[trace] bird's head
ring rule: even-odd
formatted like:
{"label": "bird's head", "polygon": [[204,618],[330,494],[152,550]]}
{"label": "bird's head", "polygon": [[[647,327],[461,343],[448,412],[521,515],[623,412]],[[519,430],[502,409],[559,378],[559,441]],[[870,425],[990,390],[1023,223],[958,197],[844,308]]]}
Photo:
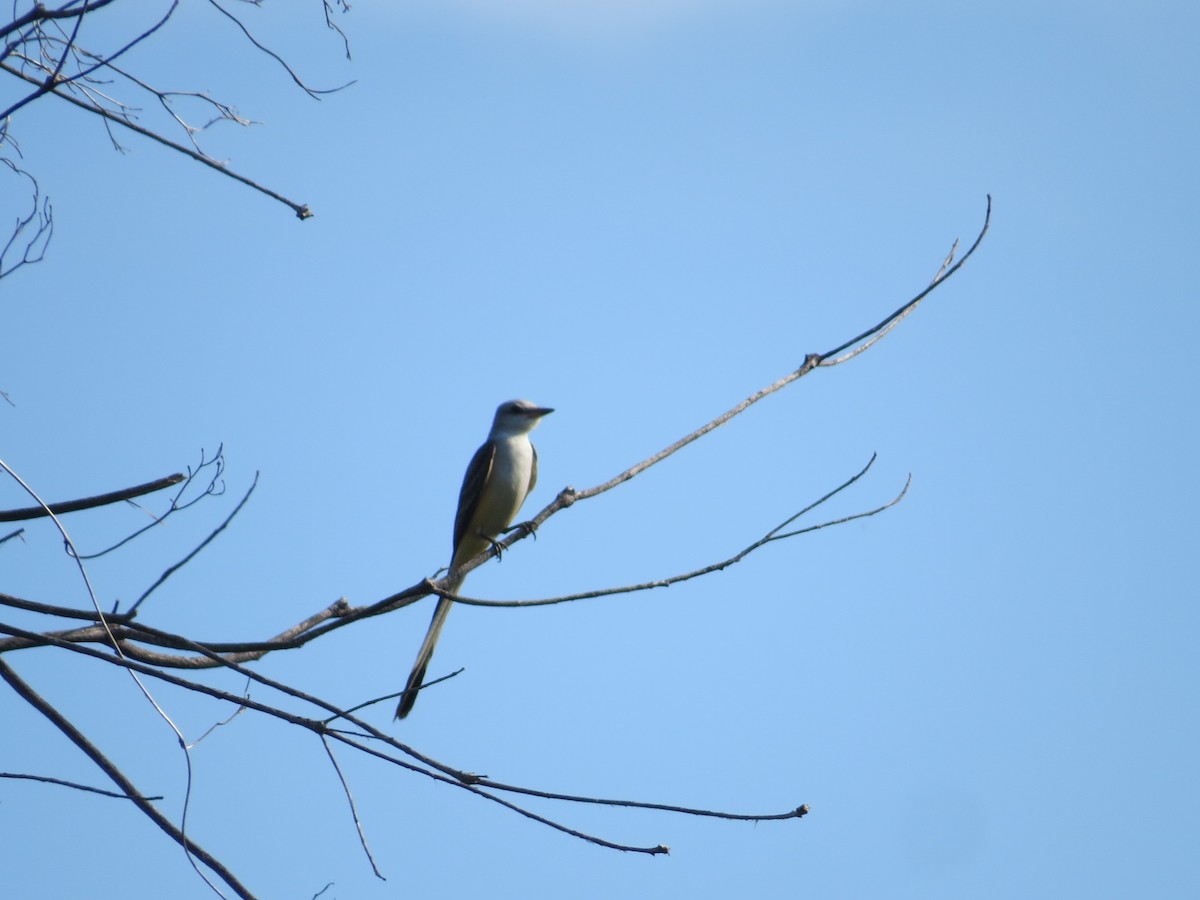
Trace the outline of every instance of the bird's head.
{"label": "bird's head", "polygon": [[497,409],[494,420],[492,430],[492,434],[522,434],[530,432],[539,422],[542,417],[554,411],[552,408],[541,407],[528,400],[512,400],[501,404]]}

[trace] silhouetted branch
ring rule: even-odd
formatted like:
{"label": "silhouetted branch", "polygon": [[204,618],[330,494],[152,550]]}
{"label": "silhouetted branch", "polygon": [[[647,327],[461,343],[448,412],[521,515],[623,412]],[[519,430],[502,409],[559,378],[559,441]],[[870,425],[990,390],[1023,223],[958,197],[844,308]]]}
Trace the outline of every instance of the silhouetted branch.
{"label": "silhouetted branch", "polygon": [[[12,773],[0,772],[0,778],[16,780],[27,780],[69,787],[80,791],[92,793],[107,797],[122,799],[133,799],[127,795],[53,777],[19,773]],[[143,798],[148,801],[161,801],[163,796],[150,796]]]}
{"label": "silhouetted branch", "polygon": [[190,561],[224,530],[244,506],[257,486],[259,475],[256,471],[254,479],[250,487],[234,509],[219,526],[210,533],[203,541],[181,560],[166,569],[158,579],[140,595],[130,608],[130,612],[134,613],[153,591],[163,584],[171,575]]}
{"label": "silhouetted branch", "polygon": [[[313,213],[306,204],[296,202],[261,184],[228,168],[203,154],[169,139],[158,133],[126,119],[106,109],[82,101],[68,94],[54,92],[56,96],[76,106],[185,155],[291,208],[301,220],[311,217]],[[7,63],[0,63],[0,69],[8,72],[33,83],[37,81]]]}
{"label": "silhouetted branch", "polygon": [[[327,722],[297,715],[246,696],[238,696],[200,682],[194,682],[128,658],[115,657],[94,649],[0,624],[0,632],[37,640],[44,645],[60,647],[101,661],[288,722],[322,736],[326,736],[411,772],[469,792],[576,838],[608,848],[653,855],[668,852],[663,845],[648,847],[619,844],[571,828],[490,793],[483,788],[562,800],[568,802],[680,811],[688,814],[734,820],[765,821],[798,818],[808,811],[806,806],[783,813],[760,815],[730,813],[634,801],[609,800],[566,794],[558,795],[496,782],[449,766],[423,754],[348,712],[316,697],[210,654],[218,664],[244,675],[255,682],[311,704],[356,727],[360,733],[350,734],[328,727]],[[362,743],[355,738],[368,738],[392,748],[415,762],[411,762]],[[200,645],[192,645],[195,651],[206,652]]]}
{"label": "silhouetted branch", "polygon": [[552,800],[575,803],[663,811],[697,817],[717,818],[722,820],[763,822],[802,818],[811,811],[807,804],[802,804],[797,808],[783,813],[769,814],[742,814],[642,801],[598,798],[544,791],[500,783],[482,777],[475,783],[492,789]]}
{"label": "silhouetted branch", "polygon": [[507,549],[533,532],[549,518],[565,508],[608,491],[633,478],[729,421],[756,403],[803,377],[829,360],[831,365],[842,360],[830,359],[850,346],[865,340],[890,327],[892,322],[907,315],[927,296],[959,270],[978,248],[990,225],[991,198],[988,194],[984,222],[974,242],[965,255],[955,265],[943,269],[930,285],[877,325],[828,352],[809,354],[799,368],[751,395],[738,404],[674,443],[597,486],[580,491],[570,487],[565,488],[522,528],[515,529],[513,533],[477,557],[459,567],[457,574],[461,575],[473,570],[492,556]]}
{"label": "silhouetted branch", "polygon": [[[54,223],[53,211],[48,198],[42,198],[37,180],[29,173],[7,158],[0,158],[0,162],[15,174],[29,180],[31,187],[31,202],[28,214],[18,217],[8,239],[0,251],[0,278],[6,277],[21,267],[42,261],[53,234]],[[11,260],[10,253],[18,243],[23,244],[19,259]],[[6,137],[6,123],[0,127],[0,145],[12,141]]]}
{"label": "silhouetted branch", "polygon": [[[190,801],[192,781],[192,766],[190,753],[181,731],[132,668],[126,667],[128,675],[160,718],[172,731],[183,754],[186,767],[186,783],[178,833],[189,862],[199,877],[216,892],[220,893],[201,869],[186,834],[186,825]],[[50,520],[58,531],[67,548],[69,554],[74,561],[100,623],[106,634],[107,642],[116,652],[118,658],[123,657],[122,649],[101,609],[100,604],[83,560],[79,558],[72,539],[56,514],[49,510],[45,501],[29,483],[1,458],[0,468],[40,505],[47,508]],[[82,749],[90,749],[78,731],[68,732],[64,730]],[[42,699],[29,689],[21,693],[30,704],[39,705]],[[23,684],[10,670],[7,677],[16,690]],[[135,794],[126,788],[132,798]]]}
{"label": "silhouetted branch", "polygon": [[[334,3],[329,0],[322,0],[324,9],[325,20],[327,28],[333,31],[342,39],[345,55],[348,62],[351,58],[351,54],[349,40],[344,30],[333,21],[333,11]],[[336,0],[337,6],[341,8],[343,13],[349,12],[349,4],[344,0]]]}
{"label": "silhouetted branch", "polygon": [[[297,86],[312,98],[319,100],[320,95],[334,93],[352,85],[352,81],[335,88],[325,89],[312,88],[304,82],[284,59],[257,40],[241,20],[229,12],[215,0],[207,0],[210,4],[229,20],[233,22],[246,38],[258,49],[275,60],[282,67]],[[327,25],[331,24],[328,13],[328,8],[326,4],[326,21]]]}
{"label": "silhouetted branch", "polygon": [[[92,760],[150,820],[186,850],[190,857],[200,861],[241,897],[250,900],[254,897],[221,862],[188,837],[158,810],[115,765],[64,716],[26,683],[0,657],[0,675],[17,694],[45,717]],[[201,872],[201,877],[212,886],[208,878]]]}
{"label": "silhouetted branch", "polygon": [[[73,23],[72,34],[68,37],[64,34],[60,41],[41,32],[37,33],[33,42],[38,52],[37,58],[15,52],[16,43],[10,44],[1,58],[14,57],[45,76],[39,80],[15,68],[8,69],[36,86],[35,90],[0,113],[0,120],[6,120],[17,111],[45,94],[53,93],[60,87],[87,81],[94,72],[106,64],[108,60],[116,60],[135,46],[146,40],[166,24],[178,7],[179,0],[173,0],[167,12],[153,25],[117,50],[103,56],[87,54],[96,61],[93,65],[82,67],[70,76],[63,76],[62,71],[68,59],[79,59],[80,53],[76,46],[76,38],[84,16],[90,11],[85,8]],[[61,43],[57,53],[51,53],[49,49]]]}
{"label": "silhouetted branch", "polygon": [[61,514],[93,508],[129,499],[158,491],[184,481],[185,477],[181,472],[147,483],[83,499],[48,504],[45,508],[41,506],[10,510],[0,510],[0,522],[20,521],[43,517],[53,514]]}
{"label": "silhouetted branch", "polygon": [[84,6],[72,8],[66,7],[55,10],[46,8],[41,2],[35,2],[29,11],[13,20],[9,25],[0,25],[0,39],[6,38],[10,33],[21,30],[32,24],[45,21],[68,19],[82,17],[114,2],[114,0],[92,0]]}
{"label": "silhouetted branch", "polygon": [[[90,560],[103,556],[116,550],[135,539],[147,531],[163,523],[173,514],[187,509],[209,496],[218,496],[224,493],[224,484],[221,480],[224,473],[223,445],[219,445],[215,454],[210,459],[205,450],[201,450],[200,463],[194,468],[188,467],[185,479],[171,501],[167,510],[159,516],[151,515],[152,521],[102,550],[87,554],[79,553],[79,559]],[[189,489],[207,469],[210,478],[206,486],[194,497],[186,502],[180,502]]]}
{"label": "silhouetted branch", "polygon": [[[361,842],[375,872],[382,878],[365,840],[365,830],[332,743],[337,742],[402,769],[470,793],[568,835],[603,847],[652,855],[668,853],[666,845],[638,846],[618,843],[580,831],[529,810],[505,796],[533,797],[548,801],[653,810],[728,820],[773,821],[802,818],[810,810],[805,803],[780,813],[755,815],[660,803],[582,796],[502,783],[440,762],[389,735],[355,715],[367,703],[343,708],[267,676],[244,665],[276,650],[294,649],[353,622],[394,611],[431,594],[453,597],[460,602],[488,606],[534,606],[643,590],[697,578],[738,563],[767,544],[882,512],[903,499],[909,483],[890,501],[872,509],[798,528],[798,520],[862,478],[874,461],[817,500],[793,514],[729,558],[658,581],[538,600],[494,601],[455,597],[446,585],[527,535],[557,512],[626,482],[734,417],[752,405],[819,367],[836,365],[864,352],[913,310],[929,292],[953,275],[977,249],[990,223],[990,196],[983,227],[967,253],[955,263],[951,251],[928,287],[873,328],[829,352],[807,356],[800,367],[678,441],[601,484],[585,490],[565,489],[525,527],[518,527],[504,541],[437,581],[428,578],[376,602],[356,607],[341,598],[266,641],[202,642],[139,622],[140,604],[149,594],[222,532],[250,497],[254,484],[223,522],[193,550],[169,569],[124,613],[103,614],[89,584],[94,609],[81,610],[0,594],[0,604],[50,618],[67,628],[34,630],[0,622],[0,654],[36,646],[65,650],[127,670],[132,677],[144,676],[299,727],[319,737],[343,786]],[[249,896],[228,871],[191,841],[182,822],[178,828],[164,818],[85,737],[14,674],[0,656],[0,677],[90,756],[139,808],[186,849],[194,867],[202,863],[243,896]],[[170,670],[224,668],[247,679],[247,683],[276,692],[320,716],[302,715],[265,702],[247,689],[240,696]],[[200,468],[183,482],[169,512],[188,504],[179,504],[182,492],[206,465],[218,469],[206,497],[220,474],[220,465],[203,457]],[[0,459],[0,465],[40,502],[34,491]],[[155,703],[177,735],[190,765],[182,735]]]}
{"label": "silhouetted branch", "polygon": [[327,735],[321,734],[322,745],[336,773],[347,800],[362,848],[369,861],[374,873],[380,880],[387,880],[380,871],[367,843],[364,829],[351,791],[341,768],[329,744],[329,739]]}
{"label": "silhouetted branch", "polygon": [[990,193],[986,199],[985,219],[979,233],[971,246],[961,259],[951,267],[950,263],[958,243],[956,239],[949,254],[936,275],[927,287],[877,325],[833,349],[821,355],[818,364],[831,366],[844,361],[858,354],[854,353],[842,358],[830,359],[852,346],[889,330],[894,324],[914,310],[920,302],[938,286],[957,272],[974,253],[982,241],[989,228],[992,208],[992,199]]}
{"label": "silhouetted branch", "polygon": [[[101,615],[93,609],[80,609],[50,604],[17,597],[0,592],[0,606],[6,606],[57,617],[95,622],[100,621]],[[130,618],[127,614],[113,612],[104,616],[110,623],[126,621]],[[0,647],[0,652],[10,648]]]}
{"label": "silhouetted branch", "polygon": [[[246,127],[252,121],[238,114],[231,106],[197,91],[163,90],[116,63],[132,49],[155,39],[180,8],[179,0],[172,0],[154,21],[111,48],[86,48],[78,44],[84,18],[110,5],[113,0],[93,0],[85,3],[70,3],[53,11],[36,2],[31,9],[0,28],[0,70],[15,76],[30,86],[30,90],[0,113],[0,123],[42,97],[53,94],[100,117],[115,148],[124,151],[112,128],[114,124],[137,133],[185,155],[291,208],[301,220],[313,215],[307,205],[293,200],[236,171],[205,153],[194,136],[215,121],[229,121]],[[253,34],[242,18],[215,0],[209,0],[209,7],[240,31],[240,40],[274,60],[300,89],[315,98],[344,89],[354,81],[327,90],[309,86],[286,60]],[[122,87],[149,93],[187,137],[190,147],[168,137],[158,125],[137,122],[141,111],[134,103],[121,97]],[[190,125],[171,103],[176,98],[192,98],[216,111],[216,118],[201,126]],[[346,57],[350,58],[347,35],[333,20],[334,2],[321,0],[325,26],[340,37]],[[343,1],[336,4],[345,12],[350,7]],[[109,80],[117,82],[117,89],[108,89]],[[110,17],[109,34],[116,32]]]}
{"label": "silhouetted branch", "polygon": [[751,544],[729,558],[678,575],[643,583],[583,592],[549,598],[530,600],[490,600],[464,597],[441,588],[431,582],[430,587],[435,594],[465,605],[502,608],[542,606],[637,592],[669,586],[719,571],[740,562],[752,553],[769,543],[879,514],[900,502],[905,495],[911,482],[911,476],[897,496],[887,503],[873,509],[784,533],[784,528],[833,497],[854,483],[870,469],[876,458],[874,454],[863,469],[818,500],[791,516]]}
{"label": "silhouetted branch", "polygon": [[[353,607],[342,598],[266,641],[205,642],[201,645],[214,656],[202,658],[160,654],[127,644],[125,651],[142,660],[177,668],[211,668],[218,653],[231,662],[244,663],[278,650],[296,649],[330,632],[360,620],[391,612],[432,594],[448,595],[448,581],[478,567],[497,552],[492,547],[439,580],[424,579],[386,598],[364,606]],[[990,195],[983,227],[968,252],[924,290],[870,330],[824,354],[810,354],[803,365],[675,443],[603,483],[582,491],[567,487],[531,521],[534,527],[579,500],[596,496],[628,480],[733,418],[757,401],[781,389],[816,368],[825,359],[880,332],[911,309],[958,270],[979,246],[990,221]],[[904,497],[903,490],[895,499],[873,510],[787,534],[777,531],[796,519],[792,517],[739,554],[681,576],[607,591],[615,593],[646,589],[707,574],[733,564],[763,544],[864,516],[875,515]],[[461,598],[461,602],[483,605],[540,605],[605,595],[606,590],[544,600],[503,602]],[[124,630],[120,639],[148,643],[162,642],[171,649],[186,649],[184,645],[162,633],[145,632],[141,636]],[[59,637],[77,642],[98,640],[104,636],[95,628],[59,633]],[[520,527],[498,544],[502,551],[530,533]],[[0,641],[0,652],[31,646],[24,642]],[[829,496],[847,487],[864,474],[867,468],[833,491]],[[129,623],[125,627],[136,630],[144,627]]]}

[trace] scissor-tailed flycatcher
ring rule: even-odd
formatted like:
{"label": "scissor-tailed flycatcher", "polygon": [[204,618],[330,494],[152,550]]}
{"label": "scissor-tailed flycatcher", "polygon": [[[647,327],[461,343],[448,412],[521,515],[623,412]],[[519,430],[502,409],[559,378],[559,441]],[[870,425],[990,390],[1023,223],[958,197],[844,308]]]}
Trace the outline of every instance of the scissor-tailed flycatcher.
{"label": "scissor-tailed flycatcher", "polygon": [[[513,400],[500,405],[497,410],[488,439],[475,453],[467,469],[461,489],[455,523],[451,575],[461,565],[486,550],[502,532],[508,529],[537,480],[537,454],[528,436],[543,416],[553,411],[524,400]],[[427,632],[398,705],[396,718],[404,719],[414,705],[437,641],[453,601],[440,596]],[[445,587],[456,594],[465,577],[452,578]]]}

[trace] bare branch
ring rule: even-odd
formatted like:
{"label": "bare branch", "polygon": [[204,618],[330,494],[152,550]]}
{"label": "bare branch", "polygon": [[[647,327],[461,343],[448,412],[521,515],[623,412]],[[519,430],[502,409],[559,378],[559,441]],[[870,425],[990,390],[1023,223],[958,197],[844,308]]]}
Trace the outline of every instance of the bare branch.
{"label": "bare branch", "polygon": [[[351,52],[348,37],[341,27],[336,24],[332,19],[333,13],[333,3],[329,0],[323,0],[324,11],[326,26],[337,34],[342,40],[344,48],[345,56],[348,61],[351,59]],[[344,0],[337,0],[337,5],[342,8],[343,13],[349,13],[349,4]]]}
{"label": "bare branch", "polygon": [[[352,81],[335,88],[327,89],[315,89],[307,85],[286,62],[283,58],[258,41],[250,32],[243,22],[224,8],[215,0],[209,0],[210,5],[235,24],[248,40],[258,49],[278,62],[284,69],[294,82],[298,86],[307,94],[314,99],[321,99],[320,95],[334,93],[352,85]],[[327,25],[331,25],[328,14],[328,8],[326,4],[326,19]]]}
{"label": "bare branch", "polygon": [[[247,706],[241,705],[229,716],[226,719],[216,722],[210,726],[198,737],[187,745],[188,749],[192,750],[220,728],[227,726],[248,710]],[[247,688],[242,697],[249,698],[248,679],[247,681]]]}
{"label": "bare branch", "polygon": [[[535,791],[497,783],[493,786],[488,780],[440,763],[333,705],[213,655],[217,662],[248,677],[254,681],[315,705],[354,725],[363,735],[392,748],[417,762],[413,763],[360,743],[351,735],[329,729],[325,722],[300,716],[247,697],[240,697],[199,682],[193,682],[127,658],[115,657],[90,648],[68,643],[0,623],[0,632],[37,639],[44,644],[55,646],[156,678],[186,689],[254,710],[304,728],[319,735],[327,735],[372,756],[491,801],[533,820],[585,841],[613,849],[654,855],[668,852],[665,846],[645,847],[619,844],[578,831],[536,814],[482,789],[486,787],[519,793],[527,791],[532,795]],[[774,820],[796,818],[804,814],[798,810],[764,816],[752,816],[703,810],[692,810],[691,814],[742,820]],[[617,801],[562,795],[564,799],[573,802],[636,806],[638,801]],[[648,809],[669,808],[665,805],[645,804]],[[193,649],[206,653],[203,647],[194,644]]]}
{"label": "bare branch", "polygon": [[328,735],[322,734],[321,738],[322,744],[336,773],[350,808],[351,813],[359,838],[360,843],[376,876],[381,880],[387,880],[382,874],[368,846],[363,826],[357,810],[353,796],[343,772],[329,743]]}
{"label": "bare branch", "polygon": [[[216,162],[205,155],[167,138],[160,134],[102,108],[84,102],[68,94],[55,91],[54,95],[78,107],[183,154],[291,208],[299,219],[304,220],[314,215],[307,205],[293,201],[273,190]],[[0,69],[32,83],[37,83],[35,79],[6,62],[0,62]]]}
{"label": "bare branch", "polygon": [[164,489],[180,483],[186,478],[181,472],[147,483],[87,498],[13,510],[0,510],[0,522],[19,521],[43,517],[53,514],[61,514],[93,508],[133,498]]}
{"label": "bare branch", "polygon": [[40,2],[35,2],[29,11],[15,19],[9,24],[0,26],[0,38],[4,38],[15,31],[19,31],[32,24],[42,21],[82,17],[114,2],[114,0],[93,0],[83,6],[74,8],[66,7],[56,10],[49,9]]}
{"label": "bare branch", "polygon": [[[19,216],[7,241],[0,250],[0,278],[4,278],[22,266],[38,263],[43,259],[54,230],[53,210],[48,198],[41,198],[38,181],[28,172],[20,168],[8,158],[0,158],[0,162],[14,173],[27,179],[31,186],[31,201],[29,212],[23,216]],[[24,243],[20,258],[6,264],[6,259],[19,240]],[[7,143],[17,147],[7,135],[7,120],[0,124],[0,145]]]}
{"label": "bare branch", "polygon": [[[21,72],[26,79],[37,86],[35,90],[0,113],[0,119],[6,119],[28,104],[49,93],[55,93],[58,87],[85,80],[97,69],[106,64],[103,58],[90,67],[85,67],[70,76],[64,77],[61,71],[69,58],[79,58],[75,43],[78,31],[82,24],[83,18],[89,11],[86,2],[74,22],[70,37],[64,35],[56,58],[50,66],[22,56],[25,61],[46,72],[46,77],[39,82]],[[162,27],[172,17],[178,6],[179,0],[172,0],[171,6],[158,22],[117,50],[107,55],[107,59],[117,59],[133,47],[145,41]],[[39,32],[36,43],[39,50],[44,53],[47,47],[59,42],[55,39]]]}
{"label": "bare branch", "polygon": [[[926,288],[874,327],[821,355],[820,365],[834,365],[857,354],[851,354],[843,359],[830,359],[850,347],[889,329],[894,322],[908,315],[927,296],[938,286],[958,271],[974,253],[982,241],[989,228],[992,209],[992,198],[988,193],[984,222],[975,240],[964,256],[959,261],[948,268],[949,257],[933,280]],[[953,247],[957,247],[957,239]]]}
{"label": "bare branch", "polygon": [[[82,610],[70,607],[59,606],[20,598],[0,592],[0,605],[21,609],[56,617],[96,622],[101,618],[101,614],[92,609]],[[109,613],[104,616],[110,623],[115,622],[120,623],[130,618],[127,614]],[[0,652],[10,648],[0,647]]]}
{"label": "bare branch", "polygon": [[[388,735],[354,714],[363,704],[345,709],[260,674],[242,664],[278,649],[293,649],[352,622],[393,611],[433,593],[476,605],[501,606],[546,605],[673,584],[726,568],[769,543],[882,512],[904,498],[908,483],[893,500],[873,509],[799,528],[796,521],[861,479],[874,463],[874,455],[863,469],[813,503],[795,513],[728,559],[658,581],[548,599],[499,602],[456,597],[447,590],[448,581],[478,566],[499,550],[492,548],[440,581],[424,579],[405,590],[366,606],[353,607],[342,598],[267,641],[232,643],[201,642],[140,623],[136,618],[141,602],[224,530],[248,500],[258,478],[228,517],[186,557],[165,571],[124,614],[105,615],[88,583],[94,609],[85,611],[0,595],[0,604],[82,625],[59,631],[32,631],[0,623],[0,652],[38,646],[67,650],[126,669],[136,680],[143,675],[298,726],[319,737],[343,787],[365,853],[377,875],[382,878],[365,840],[365,829],[333,747],[332,740],[403,769],[464,790],[576,838],[608,848],[654,855],[669,852],[664,845],[641,847],[613,842],[572,828],[524,808],[501,793],[565,802],[654,810],[729,820],[766,821],[802,818],[810,809],[803,804],[781,813],[753,815],[633,800],[618,800],[558,793],[503,783],[446,765]],[[832,365],[864,352],[972,255],[987,231],[991,211],[990,196],[984,225],[973,245],[956,264],[949,255],[928,287],[878,325],[827,354],[810,354],[797,369],[687,436],[604,483],[582,492],[567,487],[533,520],[499,543],[500,550],[525,537],[555,512],[624,483],[725,422],[754,403],[822,365]],[[202,863],[233,887],[236,883],[196,848],[186,833],[187,797],[181,826],[175,828],[127,783],[104,767],[99,751],[89,752],[79,731],[37,696],[0,660],[0,675],[93,758],[141,809],[188,851],[194,867]],[[321,712],[324,719],[298,715],[250,696],[249,689],[240,696],[167,671],[171,668],[224,668]],[[178,736],[189,767],[188,796],[191,788],[190,759],[182,735],[158,704],[154,705]],[[40,498],[0,459],[0,464],[41,504]],[[197,472],[189,474],[172,504],[172,510]],[[114,657],[108,649],[87,647],[85,643],[105,644],[118,650]],[[74,546],[55,518],[67,544]],[[142,692],[154,702],[140,681]]]}
{"label": "bare branch", "polygon": [[173,574],[185,565],[192,559],[223,531],[244,506],[257,486],[259,475],[256,471],[254,481],[241,500],[234,509],[217,528],[212,531],[203,541],[181,560],[166,569],[158,579],[140,595],[130,608],[130,613],[135,613],[148,596],[169,578]]}
{"label": "bare branch", "polygon": [[[93,793],[103,796],[120,799],[134,799],[125,794],[102,789],[91,786],[47,776],[42,776],[29,774],[0,772],[0,778],[4,778],[16,780],[30,780],[43,783],[54,784],[69,787],[80,791]],[[151,796],[143,798],[148,801],[157,801],[162,800],[163,796]]]}
{"label": "bare branch", "polygon": [[[448,581],[481,565],[497,551],[492,547],[438,581],[425,579],[386,598],[364,606],[353,607],[342,598],[266,641],[222,642],[203,642],[205,657],[155,653],[127,643],[131,640],[143,643],[161,643],[173,649],[187,649],[187,645],[174,637],[125,622],[128,629],[120,635],[127,653],[144,662],[176,668],[207,668],[217,664],[250,662],[276,650],[296,649],[323,635],[357,621],[394,611],[433,593],[448,596]],[[631,478],[732,418],[749,406],[808,373],[824,359],[874,335],[912,307],[962,266],[980,244],[990,220],[990,196],[984,225],[968,253],[936,279],[931,286],[872,329],[825,354],[811,354],[800,367],[662,451],[600,485],[580,492],[567,487],[530,522],[535,527],[577,500],[595,496]],[[747,548],[742,554],[690,573],[659,581],[608,590],[612,593],[645,589],[692,578],[731,565],[760,544]],[[606,595],[604,590],[544,600],[500,602],[459,597],[460,602],[487,605],[538,605]],[[105,636],[94,627],[56,635],[72,642],[101,640]],[[0,652],[36,645],[25,638],[0,641]],[[497,545],[503,551],[530,532],[520,527]],[[782,539],[793,535],[768,533],[766,540]],[[857,515],[875,515],[892,504]],[[844,520],[835,520],[805,530],[827,527]],[[861,473],[833,493],[861,477]]]}
{"label": "bare branch", "polygon": [[[191,860],[199,860],[241,897],[251,900],[255,897],[219,860],[187,836],[157,809],[115,765],[64,716],[25,682],[0,657],[0,675],[17,694],[45,717],[93,761],[144,814],[171,838],[185,848]],[[200,873],[207,883],[208,878]]]}
{"label": "bare branch", "polygon": [[754,404],[804,376],[837,354],[889,327],[893,321],[906,315],[922,300],[959,270],[978,248],[988,230],[991,214],[991,196],[987,195],[985,220],[973,244],[960,260],[948,268],[926,288],[877,325],[830,351],[809,354],[799,368],[750,396],[729,410],[662,450],[597,486],[580,491],[570,487],[565,488],[542,510],[521,528],[474,559],[460,566],[456,574],[463,575],[477,567],[494,555],[507,549],[533,532],[551,516],[581,500],[589,499],[624,483],[725,423]]}
{"label": "bare branch", "polygon": [[[222,480],[225,463],[223,453],[223,445],[219,445],[215,454],[210,458],[202,447],[200,461],[194,469],[188,465],[186,478],[172,499],[168,508],[165,512],[157,516],[150,514],[152,521],[105,548],[90,554],[79,553],[78,558],[84,560],[96,559],[118,549],[152,528],[160,525],[173,514],[187,509],[209,496],[218,496],[224,493],[224,484]],[[203,472],[211,469],[210,477],[207,485],[194,497],[186,502],[181,502],[182,498]]]}
{"label": "bare branch", "polygon": [[803,804],[792,810],[783,813],[771,814],[741,814],[712,810],[640,801],[598,798],[544,791],[505,784],[482,778],[477,783],[492,789],[553,800],[576,803],[664,811],[698,817],[718,818],[723,820],[763,822],[802,818],[811,811],[807,804]]}
{"label": "bare branch", "polygon": [[878,514],[900,502],[909,488],[907,483],[898,495],[887,504],[867,511],[813,525],[803,529],[782,533],[783,529],[801,517],[829,500],[859,480],[871,467],[877,458],[873,454],[865,467],[840,485],[787,519],[755,541],[729,558],[680,574],[648,582],[577,593],[549,598],[528,600],[492,600],[464,597],[453,593],[430,582],[431,592],[464,605],[503,608],[544,606],[595,598],[632,593],[673,585],[722,570],[740,562],[752,553],[769,543]]}
{"label": "bare branch", "polygon": [[[199,877],[216,892],[220,893],[201,869],[186,840],[186,825],[190,801],[192,782],[192,765],[190,753],[181,731],[134,670],[127,668],[127,672],[145,699],[174,734],[182,752],[186,768],[186,782],[179,830],[189,862]],[[119,657],[123,656],[122,649],[102,611],[95,591],[83,560],[78,557],[74,543],[65,527],[52,511],[47,510],[50,518],[63,540],[74,561],[109,643]],[[1,458],[0,467],[10,477],[34,500],[41,506],[46,507],[46,503],[32,486]]]}

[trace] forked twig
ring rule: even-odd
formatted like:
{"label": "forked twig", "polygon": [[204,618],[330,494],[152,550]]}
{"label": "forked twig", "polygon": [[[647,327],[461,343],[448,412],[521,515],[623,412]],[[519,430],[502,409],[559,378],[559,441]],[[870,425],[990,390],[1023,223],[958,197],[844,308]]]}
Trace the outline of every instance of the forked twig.
{"label": "forked twig", "polygon": [[258,482],[259,473],[257,471],[253,481],[246,493],[233,510],[205,539],[183,558],[166,569],[155,582],[146,589],[131,606],[129,612],[134,614],[144,601],[173,574],[185,565],[199,553],[227,527],[248,501],[256,487]]}
{"label": "forked twig", "polygon": [[905,495],[911,482],[911,476],[897,496],[885,504],[872,509],[788,532],[781,531],[802,516],[824,503],[859,480],[870,469],[877,457],[874,453],[864,468],[818,500],[788,518],[748,546],[726,559],[680,574],[647,582],[533,600],[493,600],[463,597],[430,583],[431,590],[439,596],[470,606],[506,608],[543,606],[637,592],[669,586],[722,570],[740,562],[752,553],[769,543],[879,514],[900,502]]}

